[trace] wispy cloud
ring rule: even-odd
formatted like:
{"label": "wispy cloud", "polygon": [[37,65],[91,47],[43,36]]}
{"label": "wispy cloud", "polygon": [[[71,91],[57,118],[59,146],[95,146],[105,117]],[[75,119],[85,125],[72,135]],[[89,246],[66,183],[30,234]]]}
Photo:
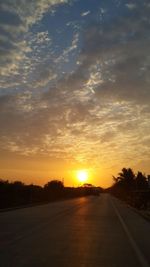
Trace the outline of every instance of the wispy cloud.
{"label": "wispy cloud", "polygon": [[[0,35],[0,51],[1,49],[0,58],[2,63],[0,69],[0,73],[5,82],[8,76],[14,79],[14,75],[17,78],[21,69],[24,68],[24,63],[27,67],[30,63],[30,56],[31,58],[30,52],[32,52],[32,48],[27,37],[28,33],[33,25],[37,24],[41,20],[43,16],[46,12],[50,11],[58,5],[68,2],[65,0],[56,0],[18,1],[12,1],[6,0],[1,4]],[[50,42],[50,38],[48,35],[48,31],[43,32],[38,32],[36,37],[33,41],[40,45],[46,42]],[[3,88],[3,84],[4,86],[3,81],[2,86]]]}
{"label": "wispy cloud", "polygon": [[81,14],[82,17],[89,15],[87,14],[90,14],[90,11],[87,11],[82,13]]}

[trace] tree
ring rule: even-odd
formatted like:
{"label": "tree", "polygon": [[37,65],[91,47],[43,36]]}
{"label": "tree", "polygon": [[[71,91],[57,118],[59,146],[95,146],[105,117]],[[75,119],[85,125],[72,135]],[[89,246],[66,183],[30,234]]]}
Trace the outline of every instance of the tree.
{"label": "tree", "polygon": [[45,184],[44,188],[47,190],[54,191],[59,191],[63,189],[64,187],[63,182],[59,180],[54,180],[50,181],[46,184]]}
{"label": "tree", "polygon": [[46,184],[45,184],[44,188],[47,201],[48,200],[52,200],[60,198],[62,198],[64,193],[64,186],[62,181],[56,180],[51,180],[53,181],[50,181]]}
{"label": "tree", "polygon": [[139,171],[137,174],[135,181],[136,181],[136,188],[140,190],[141,189],[142,190],[143,188],[143,190],[148,188],[148,184],[146,176],[141,172]]}
{"label": "tree", "polygon": [[118,178],[114,177],[115,182],[118,183],[127,189],[129,189],[133,187],[134,185],[135,179],[135,175],[132,169],[130,168],[123,168],[121,172],[120,172],[117,177]]}

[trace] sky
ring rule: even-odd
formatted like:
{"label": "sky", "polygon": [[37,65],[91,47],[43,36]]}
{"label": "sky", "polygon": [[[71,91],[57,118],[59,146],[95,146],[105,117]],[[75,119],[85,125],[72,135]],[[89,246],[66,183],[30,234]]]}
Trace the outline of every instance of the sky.
{"label": "sky", "polygon": [[106,187],[112,185],[112,175],[116,175],[123,167],[130,167],[148,174],[150,170],[150,45],[150,4],[149,0],[49,0],[1,0],[0,5],[0,178],[14,180],[21,180],[27,183],[43,184],[52,179],[64,179],[66,185],[72,186],[77,185],[75,174],[76,170],[85,169],[89,171],[89,183]]}

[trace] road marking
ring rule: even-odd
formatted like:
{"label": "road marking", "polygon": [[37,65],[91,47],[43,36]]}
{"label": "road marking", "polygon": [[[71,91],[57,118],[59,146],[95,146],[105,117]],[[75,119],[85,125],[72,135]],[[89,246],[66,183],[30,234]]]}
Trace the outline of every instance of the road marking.
{"label": "road marking", "polygon": [[150,266],[144,255],[139,248],[137,244],[133,238],[128,228],[120,214],[117,208],[113,202],[111,198],[111,203],[120,222],[126,234],[133,249],[142,267],[150,267]]}

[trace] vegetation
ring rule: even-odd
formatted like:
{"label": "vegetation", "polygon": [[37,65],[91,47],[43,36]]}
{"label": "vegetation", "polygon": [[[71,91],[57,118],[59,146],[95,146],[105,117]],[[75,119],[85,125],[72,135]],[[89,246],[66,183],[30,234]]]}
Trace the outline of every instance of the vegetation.
{"label": "vegetation", "polygon": [[148,176],[139,171],[136,175],[134,172],[131,168],[123,168],[121,172],[119,173],[117,177],[113,177],[114,183],[112,187],[107,190],[111,192],[111,193],[123,200],[125,200],[128,204],[132,205],[137,208],[147,208],[149,204],[150,200],[150,191],[148,183],[149,174]]}
{"label": "vegetation", "polygon": [[50,181],[42,187],[41,186],[30,184],[32,185],[26,185],[19,181],[12,182],[1,180],[0,181],[0,209],[8,208],[26,205],[30,205],[52,201],[60,200],[62,199],[66,199],[83,196],[95,195],[102,190],[100,189],[102,188],[97,188],[93,186],[88,187],[84,186],[76,188],[68,187],[64,187],[64,183],[59,180],[54,180]]}

